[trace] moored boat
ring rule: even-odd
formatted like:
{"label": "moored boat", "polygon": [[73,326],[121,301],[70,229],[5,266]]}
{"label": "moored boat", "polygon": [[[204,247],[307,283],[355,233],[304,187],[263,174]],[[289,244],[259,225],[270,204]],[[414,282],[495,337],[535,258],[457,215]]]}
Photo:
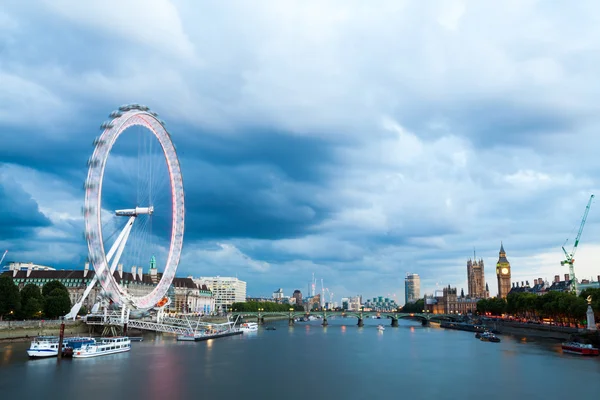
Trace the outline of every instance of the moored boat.
{"label": "moored boat", "polygon": [[34,358],[51,357],[58,355],[59,336],[39,336],[33,339],[27,352],[29,357]]}
{"label": "moored boat", "polygon": [[598,348],[594,348],[591,344],[586,344],[575,342],[566,342],[561,345],[563,352],[567,353],[576,354],[587,356],[598,356],[600,352]]}
{"label": "moored boat", "polygon": [[[53,357],[58,355],[59,345],[59,336],[38,336],[32,340],[31,344],[27,352],[30,358],[35,358]],[[62,355],[66,354],[69,355],[72,350],[80,347],[85,344],[90,344],[96,342],[92,337],[64,337],[62,345]]]}
{"label": "moored boat", "polygon": [[126,352],[131,350],[131,342],[128,337],[111,337],[109,338],[102,338],[100,341],[93,344],[85,344],[73,352],[73,358],[87,358],[119,353]]}
{"label": "moored boat", "polygon": [[62,353],[63,357],[71,357],[75,351],[85,345],[90,344],[95,344],[96,342],[94,338],[90,337],[72,337],[70,338],[64,338],[63,345]]}
{"label": "moored boat", "polygon": [[258,324],[253,322],[247,322],[249,323],[244,323],[240,325],[240,329],[243,333],[247,333],[254,332],[258,331]]}

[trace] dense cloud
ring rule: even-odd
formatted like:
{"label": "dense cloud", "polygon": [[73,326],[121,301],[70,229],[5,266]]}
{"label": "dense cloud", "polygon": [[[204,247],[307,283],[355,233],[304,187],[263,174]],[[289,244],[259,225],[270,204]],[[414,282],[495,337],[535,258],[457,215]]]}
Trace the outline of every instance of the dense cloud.
{"label": "dense cloud", "polygon": [[[494,263],[502,240],[513,264],[513,276],[519,281],[562,274],[560,247],[568,237],[572,243],[588,197],[598,189],[600,135],[595,103],[600,89],[595,79],[600,39],[594,17],[600,10],[596,2],[582,1],[565,7],[528,0],[493,3],[474,1],[383,1],[376,9],[358,1],[308,1],[235,3],[153,0],[105,1],[96,5],[64,0],[27,5],[11,0],[0,12],[0,222],[0,242],[10,250],[13,259],[80,267],[85,259],[81,210],[86,166],[100,123],[119,105],[131,102],[147,104],[165,120],[179,151],[186,192],[186,239],[180,271],[183,275],[235,275],[248,281],[249,294],[268,295],[281,286],[288,293],[297,288],[304,291],[313,272],[337,295],[395,295],[401,300],[405,272],[420,273],[425,292],[449,284],[466,287],[466,261],[474,251],[487,262],[486,276],[493,294],[496,290]],[[124,142],[113,152],[103,205],[108,211],[131,203],[132,187],[126,175],[135,169],[136,144]],[[600,226],[594,203],[582,241],[577,268],[581,276],[597,275]],[[169,216],[158,206],[152,231],[158,242],[169,234]]]}

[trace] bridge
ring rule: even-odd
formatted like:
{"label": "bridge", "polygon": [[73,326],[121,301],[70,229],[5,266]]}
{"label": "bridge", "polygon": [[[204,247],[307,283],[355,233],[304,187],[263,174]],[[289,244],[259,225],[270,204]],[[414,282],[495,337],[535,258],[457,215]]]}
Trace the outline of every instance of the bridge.
{"label": "bridge", "polygon": [[389,319],[391,319],[391,327],[398,327],[398,320],[403,319],[419,320],[423,326],[429,325],[430,321],[455,321],[461,317],[456,314],[448,314],[416,313],[382,312],[344,311],[329,311],[325,310],[319,311],[302,311],[276,312],[270,312],[260,311],[256,312],[236,311],[234,310],[230,312],[234,319],[238,317],[247,318],[256,318],[259,324],[264,324],[264,317],[287,317],[289,325],[293,326],[296,318],[314,316],[322,318],[324,327],[328,325],[328,318],[334,317],[357,318],[359,327],[364,326],[364,319],[374,316]]}

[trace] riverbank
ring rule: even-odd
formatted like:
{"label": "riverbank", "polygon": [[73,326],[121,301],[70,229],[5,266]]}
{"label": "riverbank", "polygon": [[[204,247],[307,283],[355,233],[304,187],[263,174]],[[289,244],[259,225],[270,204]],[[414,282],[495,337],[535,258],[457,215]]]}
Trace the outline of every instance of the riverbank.
{"label": "riverbank", "polygon": [[[27,341],[32,337],[45,335],[52,336],[58,336],[60,332],[60,325],[62,321],[2,321],[0,324],[0,342]],[[84,333],[88,334],[88,326],[80,320],[75,321],[65,321],[65,336],[69,336],[78,335]]]}
{"label": "riverbank", "polygon": [[489,321],[483,321],[483,325],[487,327],[490,330],[496,331],[500,334],[510,334],[516,336],[522,336],[537,337],[560,340],[570,340],[575,335],[581,335],[586,330],[569,327],[563,327],[547,325],[527,324],[516,322],[499,320],[495,321],[487,320]]}

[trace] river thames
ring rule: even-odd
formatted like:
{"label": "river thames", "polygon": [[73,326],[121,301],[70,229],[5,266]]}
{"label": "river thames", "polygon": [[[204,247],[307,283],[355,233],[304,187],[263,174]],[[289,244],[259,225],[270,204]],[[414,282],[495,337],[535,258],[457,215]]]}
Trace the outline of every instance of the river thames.
{"label": "river thames", "polygon": [[[363,329],[356,326],[356,319],[329,319],[330,325],[324,329],[318,321],[296,323],[295,327],[289,329],[285,321],[269,323],[277,329],[202,342],[177,342],[173,336],[146,334],[143,342],[133,342],[131,352],[90,359],[50,359],[28,360],[26,353],[28,342],[0,344],[0,393],[7,399],[57,398],[72,399],[191,399],[195,398],[224,399],[382,399],[407,397],[417,399],[590,399],[600,397],[600,359],[562,354],[559,342],[536,340],[503,335],[501,343],[480,342],[469,332],[446,330],[436,327],[423,327],[417,323],[402,320],[398,328],[388,327],[389,320],[366,320]],[[380,333],[375,326],[384,322],[386,331]]]}

